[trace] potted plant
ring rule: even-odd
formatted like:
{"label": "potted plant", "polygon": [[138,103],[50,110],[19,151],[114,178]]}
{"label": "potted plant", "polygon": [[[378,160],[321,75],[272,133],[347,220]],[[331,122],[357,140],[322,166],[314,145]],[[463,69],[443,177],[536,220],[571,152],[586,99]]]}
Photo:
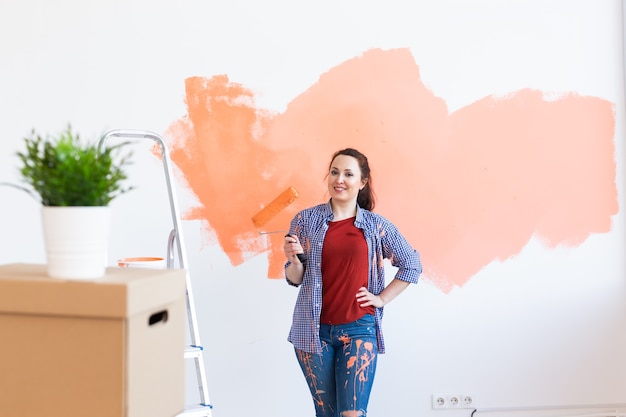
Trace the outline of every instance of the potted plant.
{"label": "potted plant", "polygon": [[127,142],[100,149],[98,143],[84,142],[69,126],[57,136],[43,138],[33,130],[30,136],[24,139],[25,149],[16,153],[21,162],[20,175],[27,186],[16,186],[32,194],[42,205],[42,218],[49,275],[56,278],[87,279],[104,276],[105,272],[111,216],[109,204],[116,197],[132,189],[123,185],[127,177],[124,169],[130,162],[131,153],[121,154],[121,149]]}

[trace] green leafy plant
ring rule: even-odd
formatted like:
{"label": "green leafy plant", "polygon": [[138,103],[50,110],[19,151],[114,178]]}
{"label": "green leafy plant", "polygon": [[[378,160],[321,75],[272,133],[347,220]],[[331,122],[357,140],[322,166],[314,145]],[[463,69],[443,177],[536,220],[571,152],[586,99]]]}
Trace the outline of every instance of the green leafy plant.
{"label": "green leafy plant", "polygon": [[130,153],[121,156],[121,148],[128,143],[126,142],[98,150],[98,144],[84,142],[69,126],[57,136],[45,139],[33,130],[30,136],[25,138],[25,150],[17,153],[22,164],[20,170],[21,177],[31,187],[18,187],[28,191],[41,201],[44,206],[106,206],[116,197],[131,190],[133,187],[124,187],[123,183],[127,178],[124,168],[130,163]]}

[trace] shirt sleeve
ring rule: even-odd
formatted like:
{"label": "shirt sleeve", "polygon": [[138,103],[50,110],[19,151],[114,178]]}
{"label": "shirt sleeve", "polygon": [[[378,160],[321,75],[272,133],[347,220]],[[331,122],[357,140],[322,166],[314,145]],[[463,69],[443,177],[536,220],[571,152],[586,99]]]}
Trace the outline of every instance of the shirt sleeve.
{"label": "shirt sleeve", "polygon": [[383,251],[383,256],[390,260],[391,264],[398,269],[397,273],[394,277],[401,280],[412,283],[417,283],[422,272],[422,267],[420,255],[400,232],[397,227],[387,220],[384,220],[383,232],[381,236],[381,240]]}
{"label": "shirt sleeve", "polygon": [[[288,234],[292,234],[297,235],[297,231],[301,230],[299,223],[302,217],[302,213],[299,213],[291,220]],[[291,260],[287,260],[284,265],[285,277],[287,284],[294,287],[298,287],[302,284],[298,284],[291,282],[287,276],[286,270],[291,263]],[[302,241],[302,237],[298,236],[299,240]]]}

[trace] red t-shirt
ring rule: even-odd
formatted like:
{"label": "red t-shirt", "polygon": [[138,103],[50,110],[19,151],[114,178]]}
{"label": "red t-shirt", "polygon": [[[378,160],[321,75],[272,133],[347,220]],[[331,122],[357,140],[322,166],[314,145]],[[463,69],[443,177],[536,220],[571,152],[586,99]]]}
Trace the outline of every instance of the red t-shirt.
{"label": "red t-shirt", "polygon": [[347,219],[329,223],[322,250],[322,263],[321,267],[323,288],[322,297],[322,308],[320,322],[324,324],[342,324],[354,321],[366,314],[374,314],[374,306],[361,307],[355,298],[360,287],[368,287],[368,247],[362,230],[354,226],[355,217]]}

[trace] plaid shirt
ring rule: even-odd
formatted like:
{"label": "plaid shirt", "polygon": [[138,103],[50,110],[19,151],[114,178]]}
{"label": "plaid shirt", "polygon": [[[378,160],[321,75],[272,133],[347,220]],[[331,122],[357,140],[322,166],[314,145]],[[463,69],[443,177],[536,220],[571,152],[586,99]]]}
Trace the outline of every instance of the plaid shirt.
{"label": "plaid shirt", "polygon": [[[329,222],[333,220],[332,209],[329,202],[300,211],[292,220],[290,226],[290,234],[297,235],[303,247],[307,261],[304,275],[295,306],[292,324],[288,339],[297,349],[312,353],[321,353],[321,343],[319,337],[320,319],[322,303],[322,276],[321,272],[322,248]],[[398,268],[395,278],[412,283],[417,283],[422,270],[419,254],[408,242],[393,224],[380,215],[358,207],[354,225],[363,230],[367,242],[369,263],[368,290],[377,296],[385,287],[384,266],[383,259],[389,259],[394,267]],[[381,323],[383,315],[383,307],[374,309],[379,353],[384,353],[385,349]],[[290,261],[286,261],[285,268],[289,267]]]}

